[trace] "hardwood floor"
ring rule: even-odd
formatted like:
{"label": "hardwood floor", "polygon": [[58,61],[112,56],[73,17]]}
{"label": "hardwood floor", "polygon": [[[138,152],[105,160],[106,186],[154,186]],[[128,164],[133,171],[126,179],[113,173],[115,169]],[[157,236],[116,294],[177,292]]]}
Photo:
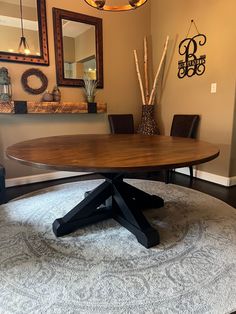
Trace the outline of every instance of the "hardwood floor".
{"label": "hardwood floor", "polygon": [[[189,177],[185,175],[174,173],[172,177],[172,183],[182,186],[191,188],[213,196],[222,200],[235,208],[236,208],[236,186],[230,187],[226,187],[198,179],[194,179],[191,185]],[[91,174],[82,176],[64,179],[55,180],[20,186],[7,188],[6,193],[7,199],[10,200],[14,198],[30,192],[50,186],[60,184],[84,180],[100,178],[99,174]],[[163,173],[150,173],[148,174],[128,176],[131,177],[154,180],[163,181]]]}

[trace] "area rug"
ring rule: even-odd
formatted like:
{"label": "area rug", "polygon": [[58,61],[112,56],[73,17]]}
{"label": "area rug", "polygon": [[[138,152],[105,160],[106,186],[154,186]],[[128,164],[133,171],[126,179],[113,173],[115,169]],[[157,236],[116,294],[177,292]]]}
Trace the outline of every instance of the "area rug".
{"label": "area rug", "polygon": [[170,184],[141,180],[126,180],[131,184],[149,193],[159,195],[165,199],[165,207],[158,209],[152,209],[145,212],[151,222],[160,232],[161,244],[147,250],[137,242],[136,238],[112,219],[86,227],[62,238],[56,238],[52,232],[51,224],[57,218],[61,217],[81,200],[85,192],[94,188],[101,183],[101,179],[67,184],[52,187],[28,194],[0,207],[0,314],[39,314],[43,313],[54,314],[127,313],[131,314],[144,313],[172,314],[207,313],[221,314],[233,312],[236,308],[236,210],[223,202],[200,192]]}

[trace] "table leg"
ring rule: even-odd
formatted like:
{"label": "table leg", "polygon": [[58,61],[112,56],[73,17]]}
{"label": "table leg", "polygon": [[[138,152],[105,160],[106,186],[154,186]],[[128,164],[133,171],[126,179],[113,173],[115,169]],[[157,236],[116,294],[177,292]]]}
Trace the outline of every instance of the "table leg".
{"label": "table leg", "polygon": [[[55,220],[53,224],[53,231],[56,236],[62,236],[70,233],[83,226],[109,218],[113,218],[135,235],[138,241],[147,248],[157,245],[160,241],[158,231],[151,226],[143,214],[141,209],[150,208],[158,208],[164,206],[164,201],[160,197],[153,195],[147,193],[123,181],[122,176],[113,174],[111,175],[106,175],[106,181],[104,182],[88,194],[84,200],[83,200],[63,217]],[[107,206],[100,206],[105,203]]]}
{"label": "table leg", "polygon": [[55,220],[53,224],[53,231],[56,236],[62,236],[70,233],[74,231],[83,226],[103,220],[112,217],[112,212],[111,208],[107,207],[98,208],[101,204],[105,202],[111,195],[112,191],[110,182],[106,181],[100,185],[96,188],[84,199],[63,217]]}

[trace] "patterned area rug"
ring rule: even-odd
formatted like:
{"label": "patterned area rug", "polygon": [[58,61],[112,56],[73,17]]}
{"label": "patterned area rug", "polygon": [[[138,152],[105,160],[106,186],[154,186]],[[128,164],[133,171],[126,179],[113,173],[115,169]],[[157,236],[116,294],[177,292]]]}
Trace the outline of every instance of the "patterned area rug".
{"label": "patterned area rug", "polygon": [[85,192],[97,186],[101,180],[72,183],[52,187],[29,194],[0,207],[0,314],[39,314],[44,313],[51,314],[130,313],[128,314],[147,313],[169,314],[210,313],[218,314],[230,313],[236,309],[236,210],[221,201],[199,192],[169,184],[169,186],[159,182],[139,180],[126,180],[130,183],[150,193],[159,195],[165,199],[165,207],[145,212],[152,224],[160,230],[161,244],[150,249],[146,249],[138,243],[134,236],[114,221],[110,220],[87,227],[67,236],[56,238],[52,232],[51,225],[55,218],[61,217],[81,200]]}

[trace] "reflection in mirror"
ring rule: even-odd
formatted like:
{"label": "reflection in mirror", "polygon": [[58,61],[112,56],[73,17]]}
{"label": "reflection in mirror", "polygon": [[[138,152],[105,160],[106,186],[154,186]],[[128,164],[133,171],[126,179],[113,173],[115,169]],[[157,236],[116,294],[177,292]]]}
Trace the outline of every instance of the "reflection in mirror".
{"label": "reflection in mirror", "polygon": [[[32,63],[47,65],[49,64],[48,56],[47,35],[46,21],[45,0],[0,0],[0,60],[4,61]],[[23,42],[23,46],[19,44]]]}
{"label": "reflection in mirror", "polygon": [[90,78],[96,80],[96,57],[95,34],[95,26],[87,24],[62,19],[63,52],[64,64],[64,77],[74,79],[82,79],[85,75]]}
{"label": "reflection in mirror", "polygon": [[102,48],[102,20],[98,18],[76,13],[54,8],[53,10],[54,18],[55,49],[57,73],[57,81],[58,85],[73,86],[83,86],[83,79],[85,76],[91,79],[98,81],[98,86],[99,88],[103,87],[103,71]]}

